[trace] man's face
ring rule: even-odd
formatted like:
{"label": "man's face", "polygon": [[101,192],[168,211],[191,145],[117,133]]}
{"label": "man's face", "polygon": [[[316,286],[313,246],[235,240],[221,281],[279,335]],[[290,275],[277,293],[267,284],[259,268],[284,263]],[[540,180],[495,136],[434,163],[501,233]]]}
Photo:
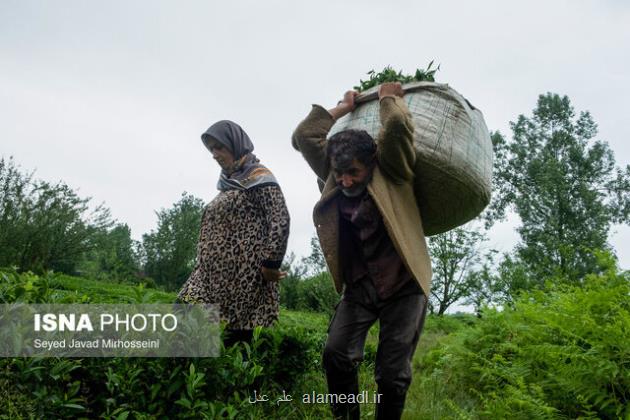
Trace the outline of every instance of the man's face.
{"label": "man's face", "polygon": [[355,159],[345,164],[341,164],[333,160],[331,166],[337,183],[345,196],[352,197],[356,197],[363,193],[371,179],[373,169],[373,165],[366,165]]}

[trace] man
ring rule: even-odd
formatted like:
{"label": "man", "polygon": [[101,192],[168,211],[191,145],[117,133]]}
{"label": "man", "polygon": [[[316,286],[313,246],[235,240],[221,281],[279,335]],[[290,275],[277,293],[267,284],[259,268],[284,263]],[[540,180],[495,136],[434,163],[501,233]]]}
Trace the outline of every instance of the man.
{"label": "man", "polygon": [[[400,83],[386,83],[379,87],[380,116],[383,128],[376,142],[365,131],[347,130],[337,133],[326,142],[326,137],[335,120],[355,109],[356,92],[348,91],[337,106],[327,111],[317,104],[293,134],[293,146],[300,151],[318,177],[325,182],[320,200],[315,206],[313,216],[322,249],[337,290],[344,293],[330,324],[323,359],[330,394],[345,395],[338,401],[347,401],[349,394],[358,394],[358,365],[362,359],[366,334],[377,319],[380,325],[375,374],[380,400],[377,405],[377,419],[399,419],[402,413],[406,394],[411,381],[411,361],[424,322],[431,278],[431,267],[420,216],[413,191],[415,152],[413,145],[413,122],[403,98],[404,93]],[[355,403],[332,403],[335,418],[359,419],[359,405]]]}

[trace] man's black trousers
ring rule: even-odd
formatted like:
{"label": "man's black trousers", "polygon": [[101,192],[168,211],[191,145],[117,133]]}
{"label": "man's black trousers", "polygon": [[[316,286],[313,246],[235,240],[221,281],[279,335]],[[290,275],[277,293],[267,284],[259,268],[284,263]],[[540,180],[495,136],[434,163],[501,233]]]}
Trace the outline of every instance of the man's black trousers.
{"label": "man's black trousers", "polygon": [[[424,323],[427,307],[427,300],[418,284],[412,279],[390,297],[383,300],[379,298],[371,281],[367,276],[346,287],[329,327],[328,336],[323,356],[323,365],[326,370],[329,394],[358,394],[358,365],[363,359],[364,346],[368,330],[378,319],[380,330],[375,366],[375,377],[381,397],[377,407],[377,418],[388,419],[400,418],[404,405],[406,394],[411,382],[411,361]],[[333,404],[333,414],[338,418],[359,419],[359,404]]]}

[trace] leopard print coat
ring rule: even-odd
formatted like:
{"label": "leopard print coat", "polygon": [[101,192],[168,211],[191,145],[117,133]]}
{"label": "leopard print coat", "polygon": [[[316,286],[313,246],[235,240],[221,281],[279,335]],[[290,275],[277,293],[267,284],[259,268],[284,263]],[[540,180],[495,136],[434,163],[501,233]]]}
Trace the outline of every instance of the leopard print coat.
{"label": "leopard print coat", "polygon": [[269,326],[278,318],[279,304],[279,284],[264,281],[260,267],[279,267],[286,251],[290,219],[281,189],[276,184],[266,184],[246,190],[230,190],[219,193],[206,207],[203,213],[196,266],[178,296],[181,301],[192,303],[210,303],[218,306],[222,320],[227,322],[227,327],[234,329],[252,329],[256,326]]}

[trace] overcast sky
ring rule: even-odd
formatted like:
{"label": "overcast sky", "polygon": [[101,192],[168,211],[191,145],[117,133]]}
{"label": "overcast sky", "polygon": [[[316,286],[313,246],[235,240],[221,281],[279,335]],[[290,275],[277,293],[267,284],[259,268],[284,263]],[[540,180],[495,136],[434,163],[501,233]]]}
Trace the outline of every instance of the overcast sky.
{"label": "overcast sky", "polygon": [[[312,229],[312,208],[319,196],[314,177],[299,154],[290,147],[290,134],[314,102],[330,107],[368,71],[389,65],[409,73],[433,60],[442,65],[436,80],[450,85],[483,111],[488,128],[510,135],[509,124],[520,114],[530,115],[539,94],[549,92],[568,95],[577,111],[589,110],[599,126],[599,139],[609,142],[619,166],[630,164],[630,131],[628,101],[630,97],[630,5],[621,1],[406,1],[231,1],[51,1],[3,0],[0,4],[0,102],[1,156],[13,156],[25,171],[36,170],[36,177],[51,181],[61,180],[110,208],[114,217],[130,226],[136,239],[156,226],[155,210],[173,205],[185,190],[207,201],[215,196],[219,169],[198,136],[218,119],[231,119],[242,125],[254,142],[259,159],[273,171],[283,188],[292,219],[289,249],[302,256],[308,253]],[[492,230],[490,245],[507,252],[515,244],[518,219],[514,218]],[[623,267],[630,268],[630,227],[616,225],[611,240]]]}

